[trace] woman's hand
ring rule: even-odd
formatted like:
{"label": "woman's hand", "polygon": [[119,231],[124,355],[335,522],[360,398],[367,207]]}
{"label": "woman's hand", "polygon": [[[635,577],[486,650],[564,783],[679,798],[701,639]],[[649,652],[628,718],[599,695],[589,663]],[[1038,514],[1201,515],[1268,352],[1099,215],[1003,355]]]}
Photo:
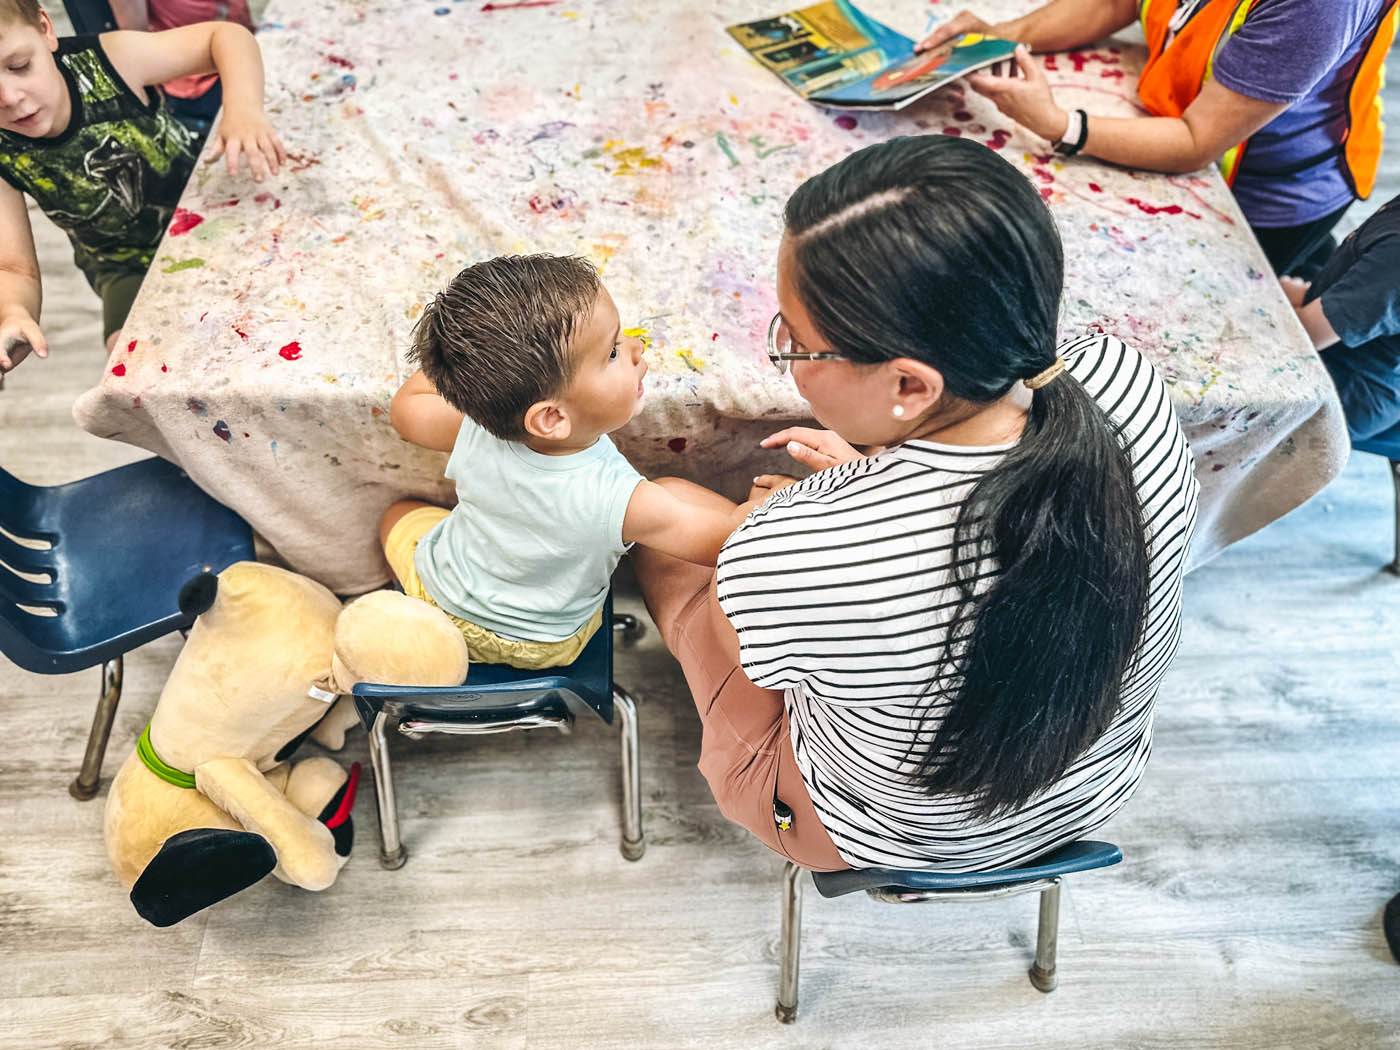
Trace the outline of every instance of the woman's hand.
{"label": "woman's hand", "polygon": [[212,163],[225,155],[229,174],[236,175],[240,156],[246,156],[254,181],[261,183],[269,172],[276,176],[287,159],[286,150],[275,130],[261,111],[253,112],[226,108],[213,137],[213,144],[205,158],[205,163]]}
{"label": "woman's hand", "polygon": [[928,35],[916,44],[914,50],[920,52],[936,48],[959,36],[968,33],[980,33],[993,36],[1004,36],[999,30],[1006,25],[993,26],[970,11],[964,10],[957,15],[933,29]]}
{"label": "woman's hand", "polygon": [[1310,282],[1295,276],[1284,276],[1279,278],[1279,284],[1290,304],[1297,310],[1303,306],[1303,301],[1310,287]]}
{"label": "woman's hand", "polygon": [[814,470],[821,470],[842,463],[862,458],[862,454],[838,435],[830,431],[804,427],[790,427],[764,438],[760,443],[761,447],[770,449],[785,445],[789,455],[800,463]]}
{"label": "woman's hand", "polygon": [[39,326],[25,309],[18,308],[0,317],[0,380],[3,380],[3,374],[13,369],[32,351],[39,357],[46,357],[48,353],[47,342]]}
{"label": "woman's hand", "polygon": [[967,83],[976,92],[990,99],[1001,113],[1050,142],[1058,142],[1068,128],[1068,114],[1056,104],[1050,85],[1039,65],[1032,60],[1028,49],[1022,45],[1017,47],[1014,57],[1016,69],[1007,75],[981,72],[967,76]]}

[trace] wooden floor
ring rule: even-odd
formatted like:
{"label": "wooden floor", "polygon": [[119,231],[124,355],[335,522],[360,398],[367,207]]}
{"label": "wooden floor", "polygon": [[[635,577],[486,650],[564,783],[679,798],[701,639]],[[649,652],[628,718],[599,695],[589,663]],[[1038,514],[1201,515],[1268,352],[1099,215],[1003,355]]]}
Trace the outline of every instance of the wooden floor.
{"label": "wooden floor", "polygon": [[[251,1048],[734,1048],[929,1047],[1290,1050],[1400,1047],[1400,973],[1380,935],[1380,908],[1400,887],[1400,580],[1379,571],[1391,555],[1391,488],[1381,460],[1358,454],[1338,481],[1298,512],[1226,552],[1187,580],[1184,644],[1160,692],[1155,753],[1140,793],[1101,834],[1123,845],[1127,863],[1067,882],[1062,917],[1059,991],[1045,997],[1025,980],[1036,928],[1033,899],[915,908],[806,895],[801,1018],[792,1028],[774,1022],[779,862],[721,819],[694,767],[698,725],[676,668],[652,633],[618,659],[617,678],[640,698],[647,855],[633,864],[617,854],[616,737],[597,723],[573,733],[400,744],[397,770],[408,866],[390,873],[377,866],[372,792],[360,795],[357,849],[334,888],[315,896],[270,880],[165,932],[139,921],[108,868],[101,836],[102,800],[78,804],[67,795],[97,693],[97,672],[45,679],[0,663],[0,932],[0,1048]],[[69,264],[63,237],[39,221],[52,358],[20,368],[0,396],[3,465],[34,483],[66,481],[142,455],[75,430],[68,405],[102,370],[96,303]],[[109,777],[135,742],[179,647],[173,637],[132,653],[107,765]],[[1400,191],[1400,149],[1392,148],[1377,203]],[[356,734],[343,758],[367,762],[363,734]]]}

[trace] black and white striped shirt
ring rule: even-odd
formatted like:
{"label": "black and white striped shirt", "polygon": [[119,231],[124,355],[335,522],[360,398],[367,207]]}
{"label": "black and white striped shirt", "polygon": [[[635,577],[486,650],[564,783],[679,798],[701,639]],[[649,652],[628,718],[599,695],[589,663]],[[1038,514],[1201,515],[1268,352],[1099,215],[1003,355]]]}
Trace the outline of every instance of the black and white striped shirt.
{"label": "black and white striped shirt", "polygon": [[1182,573],[1198,500],[1191,455],[1161,379],[1145,359],[1115,338],[1093,336],[1060,347],[1067,373],[1056,381],[1079,381],[1107,413],[1131,457],[1148,533],[1152,585],[1139,658],[1122,685],[1121,709],[1106,732],[1058,780],[1015,811],[990,819],[971,819],[966,795],[930,795],[909,780],[917,758],[916,733],[927,743],[931,719],[939,718],[939,685],[951,672],[942,657],[948,622],[959,601],[948,567],[954,522],[973,485],[1012,446],[977,448],[918,441],[820,472],[770,497],[725,544],[718,562],[718,600],[740,636],[742,668],[757,686],[785,691],[794,754],[819,816],[841,855],[852,867],[934,867],[952,871],[1009,867],[1079,838],[1109,818],[1135,790],[1149,754],[1155,692],[1179,642]]}

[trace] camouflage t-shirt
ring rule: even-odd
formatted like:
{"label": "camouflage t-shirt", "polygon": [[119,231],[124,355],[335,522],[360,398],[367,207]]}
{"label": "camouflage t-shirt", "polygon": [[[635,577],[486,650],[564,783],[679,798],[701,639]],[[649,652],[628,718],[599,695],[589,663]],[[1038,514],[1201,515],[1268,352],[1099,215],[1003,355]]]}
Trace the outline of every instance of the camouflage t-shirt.
{"label": "camouflage t-shirt", "polygon": [[86,273],[114,269],[144,272],[149,265],[196,160],[193,141],[186,129],[170,115],[157,92],[147,87],[145,101],[136,95],[112,66],[97,37],[73,37],[61,39],[55,59],[65,79],[72,104],[69,127],[54,138],[32,138],[0,130],[0,178],[33,197],[49,218],[66,231],[73,244],[75,261]]}

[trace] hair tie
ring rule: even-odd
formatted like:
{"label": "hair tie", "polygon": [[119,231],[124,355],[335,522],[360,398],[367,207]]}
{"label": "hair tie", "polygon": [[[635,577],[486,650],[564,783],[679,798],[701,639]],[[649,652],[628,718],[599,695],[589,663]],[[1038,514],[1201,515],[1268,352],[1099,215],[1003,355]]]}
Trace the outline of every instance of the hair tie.
{"label": "hair tie", "polygon": [[1025,386],[1032,390],[1041,388],[1057,377],[1065,369],[1065,363],[1061,357],[1057,355],[1053,364],[1034,376],[1024,380]]}

